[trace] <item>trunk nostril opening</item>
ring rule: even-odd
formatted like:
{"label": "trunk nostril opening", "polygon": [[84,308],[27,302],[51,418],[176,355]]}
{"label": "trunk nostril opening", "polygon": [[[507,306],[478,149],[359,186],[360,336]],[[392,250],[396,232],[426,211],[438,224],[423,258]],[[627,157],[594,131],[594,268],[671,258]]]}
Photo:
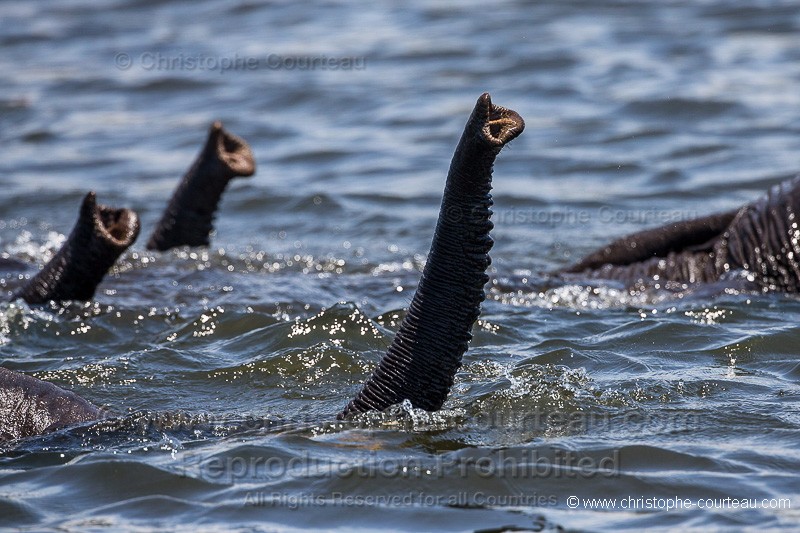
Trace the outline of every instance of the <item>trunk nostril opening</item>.
{"label": "trunk nostril opening", "polygon": [[235,139],[227,135],[223,135],[222,140],[223,148],[224,152],[231,153],[236,153],[241,148],[241,144]]}
{"label": "trunk nostril opening", "polygon": [[117,210],[113,210],[101,209],[99,213],[101,223],[108,234],[114,239],[120,242],[126,242],[129,238],[130,232],[129,230],[130,220],[125,211],[121,209]]}
{"label": "trunk nostril opening", "polygon": [[126,227],[118,222],[106,227],[109,233],[114,239],[120,241],[125,240],[126,234]]}

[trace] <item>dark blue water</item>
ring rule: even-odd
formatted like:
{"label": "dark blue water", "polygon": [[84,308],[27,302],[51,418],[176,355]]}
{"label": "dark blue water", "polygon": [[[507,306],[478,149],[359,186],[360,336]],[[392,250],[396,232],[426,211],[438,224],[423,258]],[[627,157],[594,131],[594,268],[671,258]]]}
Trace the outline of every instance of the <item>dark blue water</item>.
{"label": "dark blue water", "polygon": [[[800,303],[795,298],[704,287],[677,293],[562,284],[544,274],[627,232],[735,207],[800,171],[800,12],[795,2],[613,2],[373,3],[154,2],[113,0],[0,3],[0,174],[0,254],[26,263],[25,269],[2,272],[2,288],[8,294],[49,259],[72,227],[83,194],[94,189],[101,203],[135,208],[143,219],[143,235],[105,280],[92,303],[51,309],[0,303],[0,365],[55,382],[118,415],[103,422],[3,446],[0,456],[0,526],[36,530],[441,530],[566,529],[589,530],[794,530],[800,522],[800,366],[798,359]],[[499,156],[495,171],[495,240],[489,297],[445,411],[433,415],[401,408],[340,426],[333,420],[385,351],[415,288],[432,235],[449,160],[469,111],[482,91],[526,118],[526,132]],[[224,200],[210,249],[144,252],[146,237],[215,118],[250,142],[258,162],[257,176],[232,183]]]}

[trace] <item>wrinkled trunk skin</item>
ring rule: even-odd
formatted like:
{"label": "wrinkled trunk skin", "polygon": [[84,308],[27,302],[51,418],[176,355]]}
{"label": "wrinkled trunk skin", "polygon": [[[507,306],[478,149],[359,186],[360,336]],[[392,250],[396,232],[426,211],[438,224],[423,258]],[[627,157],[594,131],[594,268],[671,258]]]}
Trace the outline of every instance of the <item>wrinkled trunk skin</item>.
{"label": "wrinkled trunk skin", "polygon": [[147,249],[163,251],[183,245],[196,246],[209,246],[209,233],[213,230],[213,219],[224,191],[229,181],[234,178],[252,176],[255,171],[255,162],[251,149],[244,140],[225,131],[221,123],[216,121],[210,129],[206,144],[197,158],[182,179],[147,244]]}
{"label": "wrinkled trunk skin", "polygon": [[102,418],[104,414],[102,410],[73,393],[60,388],[50,383],[0,367],[0,441],[17,439],[47,433],[63,427]]}
{"label": "wrinkled trunk skin", "polygon": [[433,411],[440,409],[446,398],[471,337],[471,329],[480,312],[480,305],[485,297],[483,288],[488,279],[485,272],[490,263],[489,252],[493,243],[489,233],[493,226],[490,220],[492,200],[490,195],[493,162],[503,146],[520,134],[524,128],[524,122],[516,112],[492,105],[488,92],[480,97],[468,121],[451,163],[435,233],[426,265],[407,314],[388,351],[362,389],[339,415],[339,419],[361,412],[384,409],[407,398],[417,408]]}
{"label": "wrinkled trunk skin", "polygon": [[140,230],[138,215],[130,209],[115,209],[97,204],[95,193],[90,191],[84,198],[77,223],[64,244],[52,259],[27,284],[14,294],[13,299],[21,298],[31,305],[54,301],[60,302],[70,300],[86,301],[91,300],[99,283],[118,258],[136,239]]}
{"label": "wrinkled trunk skin", "polygon": [[565,275],[578,274],[583,278],[617,280],[632,285],[652,278],[664,282],[691,283],[719,281],[736,272],[748,272],[756,286],[766,291],[800,292],[800,233],[797,214],[800,203],[800,177],[775,186],[762,198],[737,210],[682,223],[672,224],[624,237],[593,253],[574,265],[558,272]]}

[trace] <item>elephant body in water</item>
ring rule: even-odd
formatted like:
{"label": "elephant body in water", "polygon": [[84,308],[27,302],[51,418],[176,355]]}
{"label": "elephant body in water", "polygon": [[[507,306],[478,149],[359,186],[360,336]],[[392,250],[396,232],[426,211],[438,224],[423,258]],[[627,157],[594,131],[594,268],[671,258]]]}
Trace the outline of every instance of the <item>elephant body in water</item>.
{"label": "elephant body in water", "polygon": [[[452,161],[428,260],[407,314],[388,351],[356,397],[347,404],[339,418],[371,410],[380,410],[407,399],[416,407],[432,411],[442,407],[471,338],[470,329],[479,315],[489,264],[492,166],[501,149],[524,130],[524,122],[516,112],[493,105],[488,94],[482,95],[468,121]],[[766,196],[739,209],[636,233],[614,241],[557,273],[563,276],[615,280],[631,285],[649,281],[683,286],[694,283],[725,281],[743,273],[749,282],[766,291],[800,292],[800,230],[796,214],[800,203],[800,178],[775,186]],[[54,260],[17,295],[33,302],[55,299],[89,299],[108,267],[133,240],[140,229],[134,212],[97,206],[92,193],[85,198],[78,225]],[[183,244],[207,245],[214,212],[230,178],[250,175],[254,170],[252,155],[245,142],[224,132],[219,124],[213,126],[201,155],[183,179],[148,244],[148,248],[163,250]],[[70,425],[102,418],[107,413],[72,393],[40,380],[0,368],[0,440],[40,434]],[[85,250],[101,259],[94,274],[86,275],[79,250]]]}
{"label": "elephant body in water", "polygon": [[0,367],[0,440],[11,440],[46,433],[62,427],[103,418],[103,411],[79,396],[50,383]]}
{"label": "elephant body in water", "polygon": [[670,283],[684,285],[701,282],[715,282],[738,277],[762,291],[800,292],[800,222],[797,215],[800,208],[800,177],[775,185],[764,197],[739,209],[684,222],[675,223],[625,236],[593,252],[577,263],[558,272],[569,276],[576,275],[586,278],[616,280],[631,285],[656,281],[667,287]]}
{"label": "elephant body in water", "polygon": [[[489,94],[483,94],[479,99],[467,123],[451,163],[435,233],[426,266],[406,317],[388,351],[362,389],[340,414],[340,418],[370,410],[380,410],[406,399],[416,407],[431,410],[438,410],[446,398],[471,337],[471,329],[480,312],[490,259],[488,253],[494,243],[489,236],[492,199],[490,194],[493,163],[502,148],[524,130],[524,122],[516,112],[492,104]],[[0,439],[32,436],[67,426],[102,418],[106,413],[74,394],[49,383],[0,368]],[[174,205],[182,214],[181,206],[191,202],[188,192],[193,177],[204,173],[204,165],[196,163],[179,186],[162,221],[149,243],[149,247],[165,249],[176,243],[205,244],[213,215],[212,202],[205,203],[197,219],[202,228],[185,241],[177,223],[171,223]],[[204,153],[218,146],[240,150],[241,144],[220,142],[215,138],[217,127],[213,127]],[[209,187],[209,194],[215,195],[214,209],[224,187]],[[238,158],[234,158],[234,167],[248,169]]]}

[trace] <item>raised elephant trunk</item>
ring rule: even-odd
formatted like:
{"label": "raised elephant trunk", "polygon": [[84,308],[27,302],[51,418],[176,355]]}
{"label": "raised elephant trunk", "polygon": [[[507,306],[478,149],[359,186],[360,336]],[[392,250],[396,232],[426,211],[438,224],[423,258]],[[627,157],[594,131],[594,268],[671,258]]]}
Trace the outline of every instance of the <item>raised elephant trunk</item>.
{"label": "raised elephant trunk", "polygon": [[251,149],[244,140],[224,130],[220,121],[212,123],[205,146],[197,158],[182,179],[147,244],[147,249],[164,251],[174,247],[185,245],[194,246],[207,246],[209,242],[209,235],[213,228],[213,219],[223,193],[229,181],[238,176],[248,177],[255,173],[255,163]]}
{"label": "raised elephant trunk", "polygon": [[485,299],[484,286],[489,279],[485,272],[491,261],[488,254],[493,243],[489,233],[493,226],[490,220],[492,200],[490,193],[493,163],[503,147],[523,131],[525,121],[515,112],[492,104],[489,94],[485,93],[479,99],[468,121],[451,163],[432,245],[421,279],[406,316],[390,347],[374,372],[358,394],[339,415],[340,419],[355,413],[382,409],[407,399],[417,408],[433,411],[440,409],[448,394],[471,337],[471,329],[480,312],[480,304]]}
{"label": "raised elephant trunk", "polygon": [[117,209],[97,204],[95,192],[89,192],[83,201],[77,223],[64,244],[52,259],[27,284],[14,294],[13,299],[21,298],[30,304],[43,303],[52,300],[56,301],[75,300],[87,301],[93,297],[97,286],[118,258],[136,240],[140,228],[138,216],[131,209]]}

